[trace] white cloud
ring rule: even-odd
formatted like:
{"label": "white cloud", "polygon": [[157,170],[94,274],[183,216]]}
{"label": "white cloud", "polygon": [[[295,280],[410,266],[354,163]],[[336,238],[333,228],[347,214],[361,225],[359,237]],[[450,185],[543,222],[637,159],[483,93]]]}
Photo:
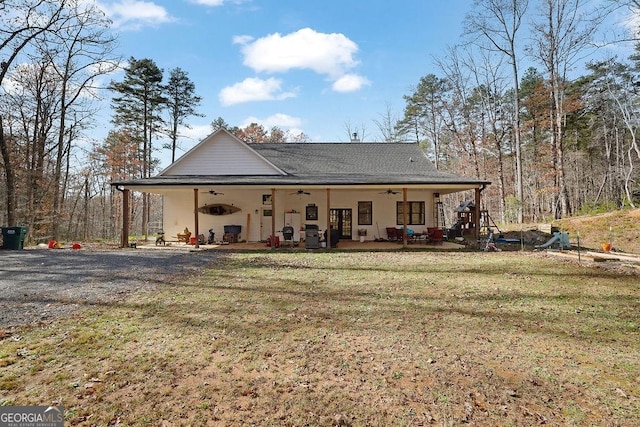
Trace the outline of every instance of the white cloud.
{"label": "white cloud", "polygon": [[211,124],[204,124],[202,125],[194,125],[188,128],[183,126],[179,130],[179,134],[183,137],[193,141],[200,141],[210,134],[212,131]]}
{"label": "white cloud", "polygon": [[222,104],[226,106],[247,102],[254,101],[281,100],[297,96],[294,92],[283,92],[281,88],[281,80],[274,78],[265,79],[255,78],[248,78],[240,82],[222,89],[219,94],[219,99]]}
{"label": "white cloud", "polygon": [[214,7],[223,5],[224,1],[225,0],[192,0],[192,4],[193,3],[206,6],[210,6]]}
{"label": "white cloud", "polygon": [[252,116],[247,117],[240,126],[242,128],[246,127],[253,123],[256,123],[263,126],[268,131],[274,126],[286,132],[288,141],[291,141],[304,132],[300,127],[303,123],[303,119],[282,113],[276,113],[276,114],[263,118]]}
{"label": "white cloud", "polygon": [[232,39],[232,43],[235,44],[239,44],[243,45],[248,43],[254,39],[252,36],[246,35],[237,35],[239,36],[234,36]]}
{"label": "white cloud", "polygon": [[271,34],[255,40],[252,36],[241,35],[233,37],[233,43],[241,45],[241,51],[244,57],[243,64],[257,72],[282,73],[297,69],[307,69],[326,76],[333,82],[332,89],[337,92],[353,92],[371,83],[365,77],[348,72],[359,64],[355,57],[358,50],[357,44],[341,33],[321,33],[309,28],[305,28],[286,35],[278,33]]}
{"label": "white cloud", "polygon": [[355,74],[346,74],[337,79],[332,86],[333,91],[344,93],[349,92],[353,92],[361,89],[363,86],[372,84],[369,80],[362,76]]}
{"label": "white cloud", "polygon": [[8,74],[3,80],[2,85],[0,88],[0,93],[6,93],[10,95],[14,95],[18,94],[20,90],[22,90],[24,86],[18,81],[14,80],[12,76]]}
{"label": "white cloud", "polygon": [[637,37],[640,32],[639,30],[640,26],[640,10],[634,8],[630,12],[628,16],[624,20],[623,24],[629,33]]}
{"label": "white cloud", "polygon": [[302,119],[281,113],[278,113],[262,119],[252,116],[246,118],[241,126],[241,127],[245,127],[253,123],[257,123],[262,125],[265,129],[269,129],[276,126],[282,129],[296,130],[298,134],[301,130],[297,129],[302,123]]}
{"label": "white cloud", "polygon": [[309,28],[305,28],[284,36],[278,33],[272,34],[243,45],[244,64],[258,72],[283,72],[293,69],[310,69],[318,73],[336,77],[341,75],[359,63],[353,58],[359,47],[355,43],[342,34],[338,33],[325,34],[317,32]]}
{"label": "white cloud", "polygon": [[144,26],[161,24],[174,21],[165,8],[152,2],[135,0],[120,0],[119,2],[103,3],[99,4],[100,8],[105,12],[108,17],[112,19],[116,28],[135,30],[139,29]]}

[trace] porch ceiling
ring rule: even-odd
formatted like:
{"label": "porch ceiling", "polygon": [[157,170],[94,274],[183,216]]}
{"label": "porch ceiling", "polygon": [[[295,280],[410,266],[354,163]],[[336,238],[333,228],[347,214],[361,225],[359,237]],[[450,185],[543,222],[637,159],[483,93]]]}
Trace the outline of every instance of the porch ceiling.
{"label": "porch ceiling", "polygon": [[471,179],[467,180],[451,175],[442,174],[434,179],[428,179],[413,177],[388,177],[383,181],[377,178],[363,176],[355,177],[304,177],[282,176],[243,176],[239,177],[227,176],[174,176],[115,182],[111,185],[136,191],[156,193],[162,193],[168,190],[201,188],[211,186],[240,190],[247,189],[290,189],[294,188],[317,189],[362,190],[373,189],[399,189],[406,188],[438,191],[442,193],[449,193],[473,189],[489,185],[491,182]]}

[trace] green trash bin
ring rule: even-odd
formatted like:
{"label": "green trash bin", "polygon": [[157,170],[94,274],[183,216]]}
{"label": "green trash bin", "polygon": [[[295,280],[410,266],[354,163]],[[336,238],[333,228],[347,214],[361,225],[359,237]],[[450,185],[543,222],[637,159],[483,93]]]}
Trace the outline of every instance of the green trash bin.
{"label": "green trash bin", "polygon": [[2,227],[3,244],[2,249],[18,250],[22,250],[27,232],[28,228],[26,227]]}

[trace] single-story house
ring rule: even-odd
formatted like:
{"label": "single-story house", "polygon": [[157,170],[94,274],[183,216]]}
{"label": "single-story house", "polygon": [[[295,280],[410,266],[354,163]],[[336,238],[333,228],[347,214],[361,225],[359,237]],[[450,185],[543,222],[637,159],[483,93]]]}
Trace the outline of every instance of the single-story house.
{"label": "single-story house", "polygon": [[[416,143],[282,143],[248,144],[221,128],[207,137],[155,177],[111,183],[124,194],[122,246],[128,245],[128,202],[130,190],[163,195],[163,230],[167,237],[176,236],[188,228],[194,237],[213,229],[219,239],[228,231],[235,233],[238,240],[251,242],[266,241],[272,236],[282,237],[283,227],[294,228],[293,241],[304,240],[306,227],[317,228],[322,236],[323,230],[336,229],[340,239],[363,240],[386,239],[386,227],[421,232],[428,227],[443,227],[438,210],[440,195],[475,189],[476,209],[480,206],[479,199],[482,191],[490,182],[439,172]],[[408,232],[402,231],[405,243]]]}

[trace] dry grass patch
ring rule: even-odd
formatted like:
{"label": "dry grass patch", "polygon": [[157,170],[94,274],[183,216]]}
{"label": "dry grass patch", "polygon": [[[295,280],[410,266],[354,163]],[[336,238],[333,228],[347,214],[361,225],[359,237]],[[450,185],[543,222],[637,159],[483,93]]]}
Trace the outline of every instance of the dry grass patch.
{"label": "dry grass patch", "polygon": [[611,242],[614,250],[631,253],[640,254],[640,209],[634,209],[632,210],[621,210],[593,216],[571,217],[565,219],[553,221],[553,224],[569,232],[573,241],[580,233],[581,241],[584,246],[600,250],[601,243]]}
{"label": "dry grass patch", "polygon": [[3,340],[0,352],[0,397],[5,404],[64,404],[69,425],[317,425],[538,425],[640,425],[640,288],[635,277],[518,253],[286,253],[228,254],[197,276],[171,281],[156,292],[136,294],[124,304],[101,307]]}

